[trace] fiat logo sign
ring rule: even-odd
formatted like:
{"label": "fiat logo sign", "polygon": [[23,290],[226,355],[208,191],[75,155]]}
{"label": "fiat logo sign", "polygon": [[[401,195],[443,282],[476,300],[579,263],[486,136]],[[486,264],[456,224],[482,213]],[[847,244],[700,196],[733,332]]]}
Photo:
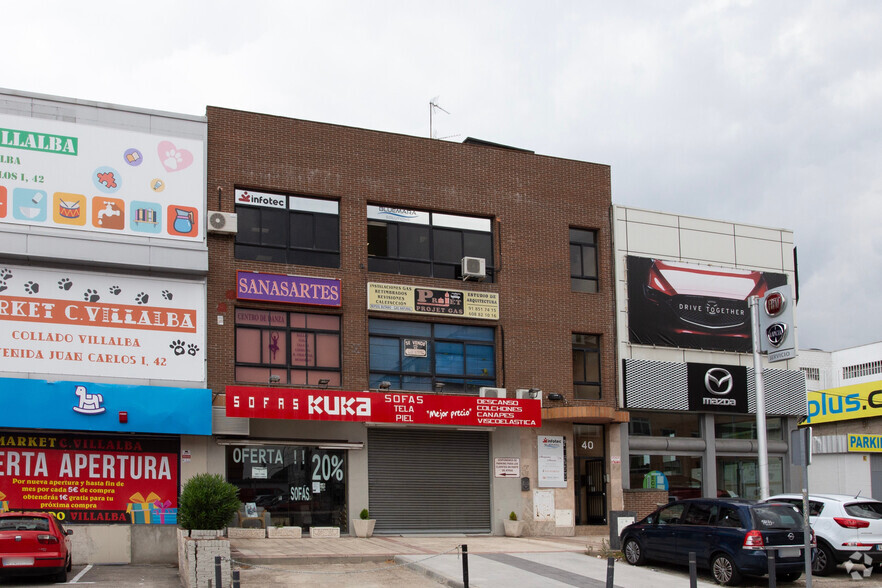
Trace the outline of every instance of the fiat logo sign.
{"label": "fiat logo sign", "polygon": [[772,316],[773,317],[779,315],[784,309],[786,302],[786,300],[783,294],[779,292],[772,292],[765,297],[765,310],[768,316]]}

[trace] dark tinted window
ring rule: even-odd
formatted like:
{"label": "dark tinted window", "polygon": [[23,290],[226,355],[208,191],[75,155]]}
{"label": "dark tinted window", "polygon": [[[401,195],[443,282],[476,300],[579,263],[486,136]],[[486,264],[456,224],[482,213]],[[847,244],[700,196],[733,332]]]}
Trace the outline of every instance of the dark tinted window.
{"label": "dark tinted window", "polygon": [[882,519],[882,504],[874,502],[862,502],[858,503],[845,504],[845,512],[851,516],[869,519]]}
{"label": "dark tinted window", "polygon": [[667,524],[677,524],[681,522],[681,518],[686,505],[681,504],[677,504],[665,508],[659,511],[658,524],[662,525]]}
{"label": "dark tinted window", "polygon": [[717,506],[710,503],[695,503],[691,504],[682,521],[684,524],[697,525],[708,525],[716,514]]}
{"label": "dark tinted window", "polygon": [[723,527],[739,528],[744,526],[739,513],[738,509],[728,506],[721,506],[717,518],[716,525]]}
{"label": "dark tinted window", "polygon": [[794,506],[787,506],[780,504],[767,504],[765,505],[756,505],[751,510],[755,527],[760,530],[772,529],[803,530],[803,522],[802,515]]}
{"label": "dark tinted window", "polygon": [[3,517],[0,521],[0,529],[9,530],[22,530],[45,531],[49,531],[49,520],[43,517],[19,516],[13,517]]}
{"label": "dark tinted window", "polygon": [[570,250],[570,265],[572,290],[579,292],[598,292],[598,286],[596,240],[596,231],[570,228],[569,232]]}

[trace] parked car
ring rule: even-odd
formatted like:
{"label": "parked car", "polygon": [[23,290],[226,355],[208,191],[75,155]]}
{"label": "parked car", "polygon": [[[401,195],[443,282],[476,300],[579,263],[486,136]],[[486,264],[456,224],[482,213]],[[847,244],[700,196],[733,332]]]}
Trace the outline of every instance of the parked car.
{"label": "parked car", "polygon": [[793,506],[785,503],[767,503],[735,498],[707,498],[677,501],[661,507],[643,519],[626,527],[620,535],[623,554],[630,565],[641,565],[650,559],[679,564],[689,564],[689,552],[695,552],[697,565],[709,569],[717,582],[724,585],[737,585],[744,575],[763,576],[768,572],[767,549],[776,549],[775,562],[776,579],[780,582],[792,582],[800,577],[805,568],[804,551],[804,528],[802,516]]}
{"label": "parked car", "polygon": [[0,512],[0,577],[47,575],[53,575],[56,582],[67,583],[67,573],[71,570],[72,561],[70,547],[70,536],[73,530],[65,530],[60,522],[51,514],[39,512]]}
{"label": "parked car", "polygon": [[[836,566],[848,560],[854,553],[859,552],[862,560],[864,556],[870,557],[875,565],[882,564],[882,502],[868,497],[834,494],[809,494],[809,521],[818,541],[818,552],[813,564],[813,574],[828,575],[834,571]],[[770,501],[791,503],[802,512],[803,498],[801,494],[779,494],[769,498]]]}

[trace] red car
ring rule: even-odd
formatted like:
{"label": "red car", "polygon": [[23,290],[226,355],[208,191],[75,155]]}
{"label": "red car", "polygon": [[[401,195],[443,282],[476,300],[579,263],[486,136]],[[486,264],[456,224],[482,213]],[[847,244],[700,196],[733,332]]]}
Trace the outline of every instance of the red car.
{"label": "red car", "polygon": [[71,570],[72,561],[70,549],[70,536],[73,530],[65,530],[60,522],[51,514],[39,512],[0,512],[0,577],[21,576],[52,575],[56,582],[67,583],[67,573]]}

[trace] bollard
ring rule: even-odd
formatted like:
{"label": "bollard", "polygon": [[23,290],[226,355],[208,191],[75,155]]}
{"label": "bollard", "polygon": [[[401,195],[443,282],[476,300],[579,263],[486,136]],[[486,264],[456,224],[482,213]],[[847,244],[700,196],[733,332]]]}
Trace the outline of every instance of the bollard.
{"label": "bollard", "polygon": [[614,588],[614,566],[615,558],[611,557],[608,557],[607,564],[607,569],[606,588]]}
{"label": "bollard", "polygon": [[219,588],[223,586],[222,581],[221,556],[215,556],[215,587]]}
{"label": "bollard", "polygon": [[231,571],[232,577],[232,588],[240,588],[240,573],[239,569],[235,569]]}
{"label": "bollard", "polygon": [[468,549],[466,544],[462,544],[462,559],[463,581],[463,588],[469,588],[469,583],[468,560]]}
{"label": "bollard", "polygon": [[769,588],[776,588],[776,579],[775,550],[770,548],[767,552],[768,572],[769,577],[768,584]]}
{"label": "bollard", "polygon": [[690,588],[697,588],[697,567],[696,552],[689,552],[689,564],[690,584]]}

